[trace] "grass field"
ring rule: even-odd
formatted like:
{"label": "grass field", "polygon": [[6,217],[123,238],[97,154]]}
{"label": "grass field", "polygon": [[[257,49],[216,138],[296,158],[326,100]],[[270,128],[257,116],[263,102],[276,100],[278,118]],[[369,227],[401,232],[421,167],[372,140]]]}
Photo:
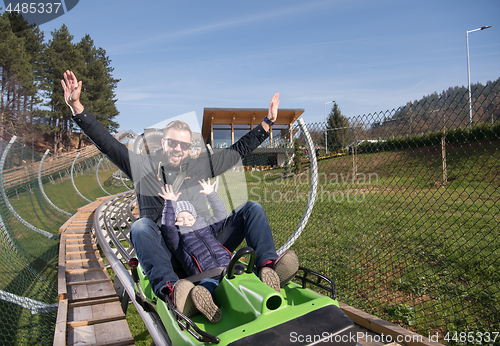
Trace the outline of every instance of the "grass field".
{"label": "grass field", "polygon": [[[500,289],[499,192],[500,154],[497,141],[454,146],[449,148],[447,158],[449,183],[442,185],[442,164],[440,148],[427,148],[359,155],[356,159],[358,180],[346,179],[349,173],[352,179],[353,157],[341,157],[319,162],[320,179],[315,207],[305,231],[293,247],[298,253],[303,265],[324,273],[335,279],[339,295],[339,300],[423,334],[462,331],[485,331],[498,330],[500,319]],[[273,226],[278,245],[286,239],[292,231],[290,224],[297,224],[303,210],[302,201],[277,203],[269,202],[264,205]],[[308,186],[296,178],[268,186],[267,196],[272,195],[271,187],[283,195],[288,191],[307,190]],[[281,180],[279,172],[274,172],[277,181]]]}
{"label": "grass field", "polygon": [[[320,174],[315,206],[306,228],[292,248],[298,253],[302,265],[326,274],[335,280],[340,301],[423,334],[439,332],[442,338],[446,332],[494,331],[500,328],[500,245],[499,234],[500,141],[447,146],[447,182],[443,182],[441,147],[430,147],[338,157],[319,161],[318,165]],[[302,217],[309,193],[310,175],[306,172],[299,176],[285,177],[282,169],[264,172],[246,172],[245,180],[228,178],[231,185],[247,189],[248,199],[261,203],[266,211],[278,248],[290,237]],[[21,215],[38,227],[63,224],[65,218],[52,211],[37,209],[33,194],[27,193],[11,198],[11,202]],[[46,184],[46,193],[57,206],[70,212],[87,203],[73,191],[70,180],[56,184]],[[138,346],[150,344],[150,337],[131,305],[126,316]],[[77,183],[78,188],[89,200],[104,194],[95,181],[95,176],[82,176]],[[32,258],[39,258],[44,252],[27,239],[22,242]],[[50,263],[55,254],[48,255]],[[30,239],[39,239],[30,233]],[[234,198],[233,204],[241,201]],[[219,193],[225,195],[222,187]]]}

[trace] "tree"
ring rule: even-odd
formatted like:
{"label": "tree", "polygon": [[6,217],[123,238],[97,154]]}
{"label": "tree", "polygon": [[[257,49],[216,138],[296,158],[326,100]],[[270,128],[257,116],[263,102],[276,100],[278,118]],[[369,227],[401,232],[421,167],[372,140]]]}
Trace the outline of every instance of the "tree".
{"label": "tree", "polygon": [[57,154],[64,146],[68,151],[71,147],[71,137],[73,126],[72,115],[64,100],[60,81],[65,70],[70,69],[84,82],[82,100],[88,110],[110,131],[116,130],[119,125],[114,119],[118,114],[115,91],[119,79],[113,78],[111,62],[104,49],[96,47],[88,34],[77,44],[72,43],[73,38],[65,25],[52,32],[52,38],[48,43],[44,43],[44,35],[36,25],[29,25],[20,14],[15,12],[9,13],[0,14],[0,137],[5,139],[6,135],[15,134],[26,142],[28,136],[32,138],[35,129],[52,136],[53,151]]}
{"label": "tree", "polygon": [[294,147],[293,166],[293,172],[294,174],[298,174],[301,172],[302,168],[302,151],[300,147],[300,143],[298,138],[296,138],[294,142]]}
{"label": "tree", "polygon": [[13,33],[23,42],[25,50],[30,68],[29,73],[25,76],[25,80],[22,89],[22,100],[23,102],[21,111],[17,118],[26,129],[25,134],[33,130],[34,110],[36,105],[42,102],[38,96],[41,77],[43,68],[41,60],[44,49],[44,34],[40,31],[39,27],[34,24],[29,25],[27,21],[18,13],[12,12],[8,15]]}
{"label": "tree", "polygon": [[69,149],[71,118],[72,115],[64,100],[63,91],[60,81],[65,70],[72,69],[76,75],[81,75],[84,68],[84,60],[81,52],[72,42],[73,37],[64,23],[61,28],[52,32],[52,40],[49,41],[44,58],[45,58],[44,65],[45,71],[43,85],[48,101],[45,105],[49,109],[45,111],[47,122],[43,125],[46,132],[53,134],[54,146],[54,153],[58,153],[65,143]]}
{"label": "tree", "polygon": [[[100,122],[104,127],[113,132],[119,127],[118,123],[113,120],[119,113],[115,105],[116,102],[114,90],[119,80],[112,77],[112,73],[114,69],[110,66],[111,61],[103,48],[96,48],[93,41],[88,34],[76,45],[83,57],[85,62],[83,73],[80,78],[83,82],[84,91],[81,98],[84,105]],[[82,133],[80,133],[80,141],[79,146],[80,148],[82,137]]]}
{"label": "tree", "polygon": [[30,63],[30,58],[26,51],[24,39],[16,36],[12,30],[9,20],[9,14],[4,12],[0,18],[0,66],[1,70],[0,99],[0,136],[4,136],[4,131],[11,130],[16,134],[23,133],[25,129],[18,127],[23,125],[21,113],[23,104],[27,94],[26,89],[30,84],[33,79],[33,74]]}
{"label": "tree", "polygon": [[334,104],[330,113],[327,120],[327,150],[334,152],[343,149],[347,145],[349,129],[349,120],[342,115],[337,103]]}

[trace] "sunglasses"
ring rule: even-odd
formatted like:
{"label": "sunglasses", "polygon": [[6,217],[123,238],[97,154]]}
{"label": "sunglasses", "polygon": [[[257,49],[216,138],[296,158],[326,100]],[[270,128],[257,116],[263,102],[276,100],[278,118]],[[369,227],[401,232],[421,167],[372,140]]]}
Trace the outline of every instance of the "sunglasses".
{"label": "sunglasses", "polygon": [[191,143],[184,142],[175,140],[170,138],[164,138],[164,139],[167,143],[167,144],[170,148],[175,149],[179,144],[181,149],[181,150],[185,151],[189,149],[191,145]]}

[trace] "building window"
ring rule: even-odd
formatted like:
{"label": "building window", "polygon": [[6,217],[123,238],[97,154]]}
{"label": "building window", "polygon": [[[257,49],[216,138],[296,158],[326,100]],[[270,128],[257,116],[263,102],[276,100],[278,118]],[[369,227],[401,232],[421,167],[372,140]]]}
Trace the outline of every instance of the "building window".
{"label": "building window", "polygon": [[231,125],[229,124],[214,124],[213,127],[213,142],[212,144],[214,148],[224,148],[228,147],[232,144],[231,141]]}

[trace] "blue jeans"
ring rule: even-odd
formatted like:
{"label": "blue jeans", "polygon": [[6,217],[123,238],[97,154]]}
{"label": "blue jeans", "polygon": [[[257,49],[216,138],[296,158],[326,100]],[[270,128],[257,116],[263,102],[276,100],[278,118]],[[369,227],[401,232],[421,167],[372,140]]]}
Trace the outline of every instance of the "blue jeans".
{"label": "blue jeans", "polygon": [[[217,235],[217,239],[229,250],[234,251],[245,238],[248,245],[256,251],[256,263],[257,267],[267,260],[276,259],[277,255],[270,227],[263,208],[259,203],[248,201],[240,206],[227,217],[223,226]],[[163,296],[161,292],[168,282],[173,285],[179,279],[173,268],[180,267],[169,251],[163,239],[159,226],[153,221],[147,218],[137,219],[131,228],[131,240],[135,249],[137,257],[149,280],[153,291],[159,297]]]}

